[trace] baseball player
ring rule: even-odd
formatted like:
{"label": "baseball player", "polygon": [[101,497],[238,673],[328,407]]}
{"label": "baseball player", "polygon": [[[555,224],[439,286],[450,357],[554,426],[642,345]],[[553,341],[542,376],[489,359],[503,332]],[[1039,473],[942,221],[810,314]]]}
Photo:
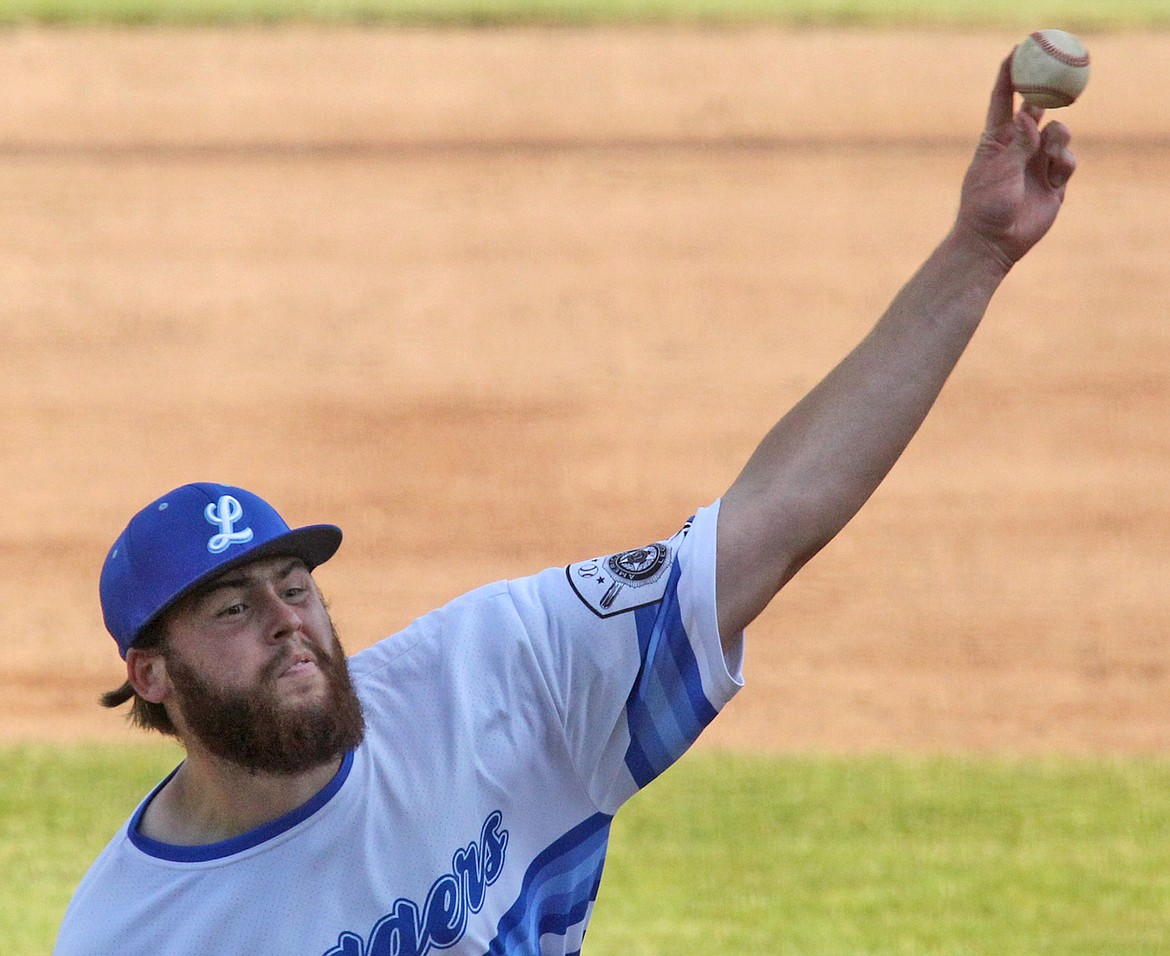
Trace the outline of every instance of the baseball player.
{"label": "baseball player", "polygon": [[734,484],[666,541],[475,589],[346,661],[312,573],[338,549],[342,532],[331,524],[291,528],[266,501],[239,487],[201,482],[175,489],[137,512],[111,548],[99,582],[105,621],[126,664],[127,681],[106,703],[131,702],[135,722],[178,737],[186,759],[144,799],[82,879],[60,928],[56,956],[192,956],[205,953],[373,956],[568,954],[579,953],[599,885],[611,820],[620,806],[680,756],[740,688],[744,630],[792,575],[839,531],[875,489],[923,420],[1008,271],[1053,224],[1075,165],[1066,128],[1026,106],[1016,112],[1006,59],[992,93],[986,128],[964,180],[956,223],[865,339],[766,436]]}

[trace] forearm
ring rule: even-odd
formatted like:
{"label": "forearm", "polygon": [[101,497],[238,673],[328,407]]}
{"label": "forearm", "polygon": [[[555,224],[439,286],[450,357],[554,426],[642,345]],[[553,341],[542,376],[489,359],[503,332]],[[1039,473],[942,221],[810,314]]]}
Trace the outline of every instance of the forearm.
{"label": "forearm", "polygon": [[1047,232],[1057,216],[1076,166],[1067,126],[1053,122],[1040,129],[1041,110],[1026,106],[1015,112],[1010,55],[1001,62],[990,100],[985,128],[963,180],[956,226],[896,297],[870,334],[804,399],[771,430],[723,499],[718,524],[717,584],[720,630],[728,642],[760,613],[783,584],[840,531],[876,489],[918,429],[977,328],[991,298],[1006,274]]}
{"label": "forearm", "polygon": [[719,528],[720,619],[722,632],[731,637],[755,617],[788,579],[839,532],[873,493],[919,428],[977,328],[991,298],[1005,275],[1005,265],[982,245],[960,232],[952,232],[901,290],[868,336],[769,432],[724,497]]}

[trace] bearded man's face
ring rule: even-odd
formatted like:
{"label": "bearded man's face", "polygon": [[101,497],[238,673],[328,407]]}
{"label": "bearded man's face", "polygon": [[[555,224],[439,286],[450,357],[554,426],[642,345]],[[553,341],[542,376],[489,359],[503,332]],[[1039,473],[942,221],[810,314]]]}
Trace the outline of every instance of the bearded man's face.
{"label": "bearded man's face", "polygon": [[208,752],[256,773],[295,774],[323,765],[360,743],[365,729],[361,707],[350,681],[347,661],[326,607],[307,568],[298,559],[263,559],[225,574],[179,606],[167,620],[167,636],[162,651],[175,705],[175,721],[185,738],[199,742]]}

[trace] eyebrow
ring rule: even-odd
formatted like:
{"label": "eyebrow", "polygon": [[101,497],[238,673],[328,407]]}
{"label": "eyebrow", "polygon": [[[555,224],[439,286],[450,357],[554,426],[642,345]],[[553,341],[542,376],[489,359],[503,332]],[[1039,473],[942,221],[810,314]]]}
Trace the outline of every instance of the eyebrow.
{"label": "eyebrow", "polygon": [[[257,580],[257,575],[248,573],[242,568],[226,572],[220,577],[214,580],[198,591],[197,600],[203,600],[220,591],[234,588],[245,587]],[[303,560],[299,558],[291,558],[287,563],[279,567],[272,579],[277,580],[283,580],[299,567],[305,567]]]}

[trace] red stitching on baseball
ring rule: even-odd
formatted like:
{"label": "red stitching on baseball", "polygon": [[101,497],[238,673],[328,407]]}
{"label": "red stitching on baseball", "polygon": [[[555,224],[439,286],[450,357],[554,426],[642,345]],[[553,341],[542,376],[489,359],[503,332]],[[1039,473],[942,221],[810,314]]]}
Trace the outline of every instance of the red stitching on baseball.
{"label": "red stitching on baseball", "polygon": [[1073,97],[1066,91],[1053,87],[1041,85],[1018,86],[1016,91],[1025,96],[1032,94],[1042,94],[1050,96],[1054,99],[1065,101],[1069,103],[1073,102]]}
{"label": "red stitching on baseball", "polygon": [[1042,31],[1031,33],[1031,37],[1044,52],[1066,65],[1074,67],[1087,67],[1090,62],[1089,54],[1075,55],[1061,49],[1049,41]]}

